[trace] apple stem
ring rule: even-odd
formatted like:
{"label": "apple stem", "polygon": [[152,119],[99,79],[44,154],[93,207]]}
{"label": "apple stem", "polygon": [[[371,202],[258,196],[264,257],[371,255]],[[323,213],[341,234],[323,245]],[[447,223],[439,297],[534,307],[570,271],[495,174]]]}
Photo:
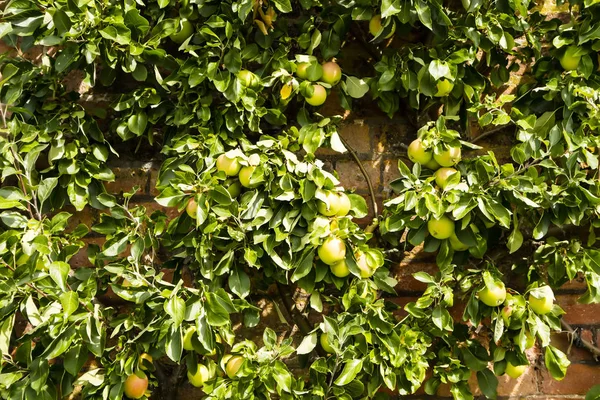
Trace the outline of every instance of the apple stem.
{"label": "apple stem", "polygon": [[561,319],[562,328],[566,331],[571,335],[572,339],[575,343],[576,347],[584,348],[592,354],[597,361],[600,356],[600,348],[596,347],[590,342],[582,338],[580,334],[569,324],[563,319]]}

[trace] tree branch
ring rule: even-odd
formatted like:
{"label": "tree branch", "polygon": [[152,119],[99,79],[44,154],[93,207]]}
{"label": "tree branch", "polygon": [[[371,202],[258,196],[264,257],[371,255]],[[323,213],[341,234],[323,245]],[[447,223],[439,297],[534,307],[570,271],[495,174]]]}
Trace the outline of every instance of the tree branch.
{"label": "tree branch", "polygon": [[[289,315],[294,321],[300,330],[303,335],[307,335],[314,329],[306,318],[306,317],[297,311],[291,301],[291,295],[280,282],[276,282],[277,287],[279,295],[283,303],[285,308]],[[315,349],[319,356],[323,357],[327,356],[321,348],[317,346]]]}
{"label": "tree branch", "polygon": [[378,224],[378,208],[375,195],[374,189],[371,181],[369,176],[363,166],[355,151],[340,134],[339,137],[345,147],[351,155],[358,166],[360,170],[366,181],[370,195],[373,211],[374,218],[370,225],[365,229],[368,233],[372,233]]}
{"label": "tree branch", "polygon": [[563,329],[568,332],[571,336],[575,338],[577,348],[578,347],[584,348],[592,354],[597,361],[600,356],[600,348],[597,347],[590,342],[582,338],[576,330],[572,328],[570,324],[569,324],[563,319],[561,319],[561,324]]}
{"label": "tree branch", "polygon": [[495,128],[485,132],[478,136],[474,138],[469,142],[474,143],[475,143],[493,134],[508,128],[514,126],[513,124],[508,124],[510,125],[506,125]]}

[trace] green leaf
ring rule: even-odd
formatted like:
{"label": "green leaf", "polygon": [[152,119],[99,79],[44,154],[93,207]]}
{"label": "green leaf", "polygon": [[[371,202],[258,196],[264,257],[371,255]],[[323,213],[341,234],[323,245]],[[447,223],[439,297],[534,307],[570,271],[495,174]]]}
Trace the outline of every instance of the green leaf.
{"label": "green leaf", "polygon": [[250,279],[246,273],[241,267],[237,267],[232,270],[229,276],[228,283],[230,288],[233,293],[237,294],[240,298],[244,298],[249,295],[250,291]]}
{"label": "green leaf", "polygon": [[314,255],[314,249],[309,249],[304,252],[300,260],[297,265],[291,278],[291,282],[296,282],[307,275],[313,267]]}
{"label": "green leaf", "polygon": [[318,337],[318,332],[314,332],[304,337],[302,341],[296,350],[297,354],[308,354],[312,352],[316,346],[317,345]]}
{"label": "green leaf", "polygon": [[482,393],[489,399],[495,399],[497,396],[497,392],[498,380],[495,374],[490,370],[486,368],[486,369],[477,372],[477,377],[478,383]]}
{"label": "green leaf", "polygon": [[71,21],[65,12],[61,9],[56,9],[53,16],[53,21],[59,35],[61,36],[69,31],[72,25]]}
{"label": "green leaf", "polygon": [[338,386],[342,386],[346,385],[355,379],[358,374],[362,369],[363,361],[355,359],[350,361],[346,362],[342,371],[335,381],[334,384]]}
{"label": "green leaf", "polygon": [[79,297],[77,292],[72,291],[68,291],[60,295],[60,301],[63,308],[63,317],[66,319],[71,315],[78,309],[79,303]]}
{"label": "green leaf", "polygon": [[38,188],[38,196],[39,202],[43,204],[50,196],[52,192],[57,185],[58,181],[58,177],[49,177],[51,178],[46,178],[42,180]]}
{"label": "green leaf", "polygon": [[361,98],[369,91],[369,87],[366,81],[360,78],[348,76],[346,80],[346,89],[349,95],[354,98]]}
{"label": "green leaf", "polygon": [[164,303],[164,309],[166,313],[170,316],[173,321],[173,326],[177,328],[181,326],[185,316],[186,305],[184,300],[176,296],[174,296]]}
{"label": "green leaf", "polygon": [[55,261],[50,264],[49,268],[49,272],[50,276],[54,282],[58,285],[61,290],[67,291],[67,285],[66,287],[67,279],[68,275],[70,271],[70,266],[66,262],[60,261]]}
{"label": "green leaf", "polygon": [[137,135],[143,134],[146,128],[147,122],[147,116],[145,112],[141,111],[136,114],[131,115],[128,120],[128,127],[130,131]]}
{"label": "green leaf", "polygon": [[586,395],[585,400],[600,400],[600,385],[595,385],[590,389]]}
{"label": "green leaf", "polygon": [[276,6],[277,9],[283,13],[288,13],[292,12],[292,8],[290,0],[273,0],[273,2]]}
{"label": "green leaf", "polygon": [[547,369],[550,373],[553,378],[560,381],[566,376],[567,368],[571,364],[567,357],[563,352],[556,348],[552,346],[547,346],[545,350],[545,364]]}

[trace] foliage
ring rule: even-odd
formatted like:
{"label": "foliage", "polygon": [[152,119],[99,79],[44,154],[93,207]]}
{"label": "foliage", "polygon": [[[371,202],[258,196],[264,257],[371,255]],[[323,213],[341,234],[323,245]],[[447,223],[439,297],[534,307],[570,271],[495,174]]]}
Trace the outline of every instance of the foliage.
{"label": "foliage", "polygon": [[[570,361],[550,343],[550,331],[560,329],[561,308],[553,303],[553,289],[582,276],[589,287],[580,302],[599,302],[600,260],[595,231],[599,224],[598,137],[600,10],[594,1],[571,1],[568,24],[546,16],[540,7],[527,1],[340,0],[114,1],[78,0],[11,0],[4,6],[0,36],[12,49],[0,57],[0,100],[2,104],[0,215],[0,397],[8,399],[55,399],[77,394],[86,399],[121,399],[127,377],[146,368],[152,393],[175,391],[182,370],[207,372],[202,388],[210,399],[381,398],[387,391],[407,395],[422,387],[432,395],[445,383],[456,400],[473,398],[468,380],[474,374],[484,396],[495,399],[499,376],[510,366],[529,364],[525,352],[537,341],[544,349],[545,366],[555,379],[563,379]],[[395,193],[387,202],[377,230],[361,228],[354,220],[368,215],[368,206],[362,196],[345,191],[316,155],[319,148],[348,151],[337,130],[344,117],[319,112],[323,93],[348,111],[373,102],[390,117],[404,112],[415,124],[424,156],[436,161],[399,165],[401,178],[390,184]],[[116,179],[110,167],[124,141],[129,147],[151,146],[164,157],[156,183],[158,204],[180,211],[174,219],[135,203],[137,189],[114,197],[103,185]],[[414,277],[428,286],[422,296],[400,308],[388,299],[397,283],[387,268],[395,251],[418,246],[437,255],[438,273],[417,272]],[[303,338],[295,342],[264,326],[259,299],[274,289],[288,305],[293,288],[307,294],[307,308],[294,314]],[[475,124],[484,135],[512,133],[511,161],[501,164],[493,151],[482,152],[472,131]],[[100,216],[98,224],[74,226],[71,205],[76,211],[96,209]],[[319,255],[320,246],[332,237],[342,240],[330,266]],[[262,341],[239,340],[238,329],[262,329]],[[439,165],[456,169],[441,189],[434,173]],[[354,47],[362,47],[370,62],[344,62]],[[84,250],[93,268],[72,268],[70,261]],[[323,62],[338,58],[344,69],[340,82]],[[429,222],[443,220],[449,232],[434,235]],[[522,80],[513,94],[502,93],[519,72]],[[305,376],[285,364],[293,356],[301,361]],[[331,212],[347,196],[350,210]],[[109,101],[91,104],[85,91]],[[229,365],[231,354],[243,357],[240,365]],[[320,318],[313,328],[304,317],[309,314]],[[68,84],[82,76],[80,89]],[[139,361],[148,352],[155,362]],[[231,172],[219,164],[224,160],[231,163]],[[538,303],[549,302],[547,313]]]}

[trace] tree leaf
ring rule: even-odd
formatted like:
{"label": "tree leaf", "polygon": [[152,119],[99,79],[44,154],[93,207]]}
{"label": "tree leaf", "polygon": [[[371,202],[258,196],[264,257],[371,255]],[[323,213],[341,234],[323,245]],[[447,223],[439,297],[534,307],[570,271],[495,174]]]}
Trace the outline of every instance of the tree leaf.
{"label": "tree leaf", "polygon": [[354,98],[361,98],[369,91],[369,87],[366,81],[360,78],[348,76],[346,80],[346,89],[349,95]]}
{"label": "tree leaf", "polygon": [[334,384],[338,386],[342,386],[346,385],[355,379],[358,374],[362,369],[363,361],[355,359],[345,363],[344,367],[341,373],[335,381]]}

